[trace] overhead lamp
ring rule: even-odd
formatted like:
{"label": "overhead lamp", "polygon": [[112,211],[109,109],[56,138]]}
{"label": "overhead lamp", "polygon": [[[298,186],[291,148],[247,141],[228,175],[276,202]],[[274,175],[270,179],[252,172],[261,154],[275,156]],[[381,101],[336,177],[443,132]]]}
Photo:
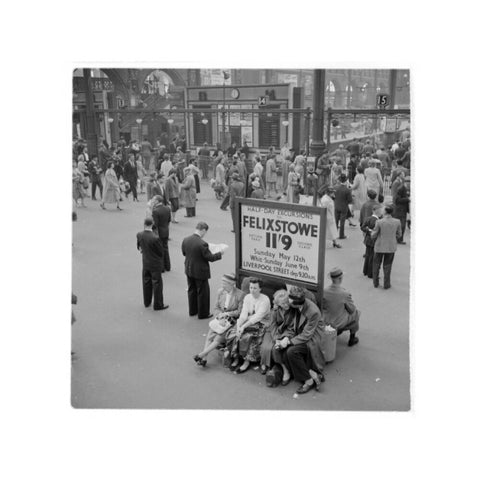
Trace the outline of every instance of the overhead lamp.
{"label": "overhead lamp", "polygon": [[208,124],[208,120],[207,118],[203,118],[201,121],[204,125]]}
{"label": "overhead lamp", "polygon": [[172,118],[168,118],[167,122],[170,124],[173,124],[174,123],[174,119]]}
{"label": "overhead lamp", "polygon": [[142,123],[143,119],[141,118],[137,118],[136,120],[137,124],[141,125],[140,124]]}
{"label": "overhead lamp", "polygon": [[289,125],[289,121],[287,120],[283,120],[282,123],[283,126],[287,127]]}
{"label": "overhead lamp", "polygon": [[114,122],[114,119],[110,117],[109,116],[108,121],[110,124]]}

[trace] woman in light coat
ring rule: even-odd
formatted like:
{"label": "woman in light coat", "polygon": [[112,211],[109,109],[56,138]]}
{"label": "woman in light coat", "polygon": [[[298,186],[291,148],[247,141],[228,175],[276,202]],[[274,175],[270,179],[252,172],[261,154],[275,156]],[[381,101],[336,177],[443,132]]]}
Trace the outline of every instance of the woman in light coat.
{"label": "woman in light coat", "polygon": [[328,187],[326,193],[322,197],[320,201],[320,206],[327,208],[327,235],[333,242],[333,247],[341,248],[341,245],[336,241],[338,237],[338,232],[335,220],[335,210],[334,205],[335,189],[332,187]]}
{"label": "woman in light coat", "polygon": [[121,210],[119,205],[120,195],[120,188],[117,176],[114,169],[114,163],[110,162],[106,171],[105,174],[103,193],[102,202],[100,203],[100,207],[105,210],[105,203],[116,203],[117,209]]}
{"label": "woman in light coat", "polygon": [[351,189],[354,200],[353,207],[354,211],[361,209],[362,205],[366,202],[367,198],[366,191],[367,193],[366,182],[365,177],[363,173],[363,169],[359,166],[357,169],[357,173],[354,179],[353,184]]}
{"label": "woman in light coat", "polygon": [[[286,194],[286,201],[291,203],[295,203],[295,201],[298,197],[298,194],[296,192],[300,185],[299,181],[299,177],[295,170],[295,166],[292,162],[289,167],[288,180],[288,184]],[[296,202],[298,203],[298,199]]]}
{"label": "woman in light coat", "polygon": [[193,217],[197,215],[195,210],[196,206],[196,193],[195,182],[192,168],[186,168],[185,171],[186,175],[184,181],[180,186],[182,190],[183,194],[183,199],[185,203],[186,213],[185,217]]}
{"label": "woman in light coat", "polygon": [[366,180],[365,185],[367,190],[373,190],[377,192],[377,195],[383,192],[383,183],[380,170],[374,167],[375,163],[374,159],[368,162],[369,167],[365,169],[365,176]]}

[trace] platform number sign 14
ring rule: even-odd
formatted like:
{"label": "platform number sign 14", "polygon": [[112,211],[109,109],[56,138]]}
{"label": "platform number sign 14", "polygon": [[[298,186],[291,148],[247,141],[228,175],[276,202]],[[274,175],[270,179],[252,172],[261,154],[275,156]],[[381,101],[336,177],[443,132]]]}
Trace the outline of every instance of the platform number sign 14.
{"label": "platform number sign 14", "polygon": [[376,101],[377,107],[384,109],[385,108],[389,105],[390,105],[390,99],[389,95],[385,94],[378,94],[376,97]]}

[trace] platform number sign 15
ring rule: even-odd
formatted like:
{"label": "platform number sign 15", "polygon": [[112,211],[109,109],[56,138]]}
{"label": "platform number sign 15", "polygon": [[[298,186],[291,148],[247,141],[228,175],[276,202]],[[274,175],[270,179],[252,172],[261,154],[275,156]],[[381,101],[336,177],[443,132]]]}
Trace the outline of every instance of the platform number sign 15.
{"label": "platform number sign 15", "polygon": [[387,107],[390,103],[390,100],[389,95],[385,94],[378,94],[376,97],[376,101],[377,107],[383,109]]}

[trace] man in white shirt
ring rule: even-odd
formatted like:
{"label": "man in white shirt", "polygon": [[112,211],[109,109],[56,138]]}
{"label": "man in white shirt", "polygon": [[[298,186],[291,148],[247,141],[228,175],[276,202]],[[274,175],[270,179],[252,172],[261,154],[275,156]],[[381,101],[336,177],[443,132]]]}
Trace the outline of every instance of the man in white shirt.
{"label": "man in white shirt", "polygon": [[[265,330],[265,323],[269,317],[270,309],[270,299],[265,295],[261,293],[262,282],[256,278],[251,278],[249,289],[250,293],[245,296],[241,313],[235,328],[230,331],[227,337],[227,343],[230,347],[230,353],[233,359],[230,369],[238,373],[243,373],[249,369],[251,362],[258,362],[260,359],[260,348]],[[240,364],[243,358],[243,362],[240,366]]]}
{"label": "man in white shirt", "polygon": [[169,155],[165,155],[165,158],[161,165],[160,170],[164,177],[168,177],[169,175],[169,173],[173,167],[173,165],[170,159],[170,157]]}

